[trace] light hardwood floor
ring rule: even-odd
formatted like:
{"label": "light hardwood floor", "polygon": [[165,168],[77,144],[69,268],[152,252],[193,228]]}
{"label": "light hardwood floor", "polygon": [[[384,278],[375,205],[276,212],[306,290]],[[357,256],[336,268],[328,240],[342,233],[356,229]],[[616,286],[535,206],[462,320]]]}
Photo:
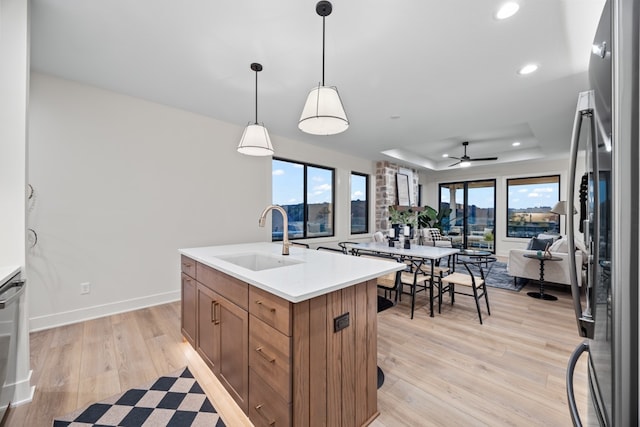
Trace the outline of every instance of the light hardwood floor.
{"label": "light hardwood floor", "polygon": [[[568,292],[549,290],[560,298],[557,302],[540,301],[526,296],[530,287],[518,292],[489,288],[492,315],[485,317],[484,325],[479,324],[472,299],[458,296],[455,306],[445,305],[441,314],[429,319],[425,296],[419,297],[415,320],[409,320],[408,296],[397,306],[379,314],[378,364],[384,371],[387,380],[378,392],[379,417],[371,424],[376,427],[409,426],[571,426],[565,390],[565,372],[569,354],[581,340],[577,335]],[[30,334],[33,380],[36,390],[33,402],[10,410],[7,426],[50,426],[53,418],[188,365],[229,426],[251,425],[190,346],[181,338],[179,324],[180,306],[177,302]],[[583,414],[586,407],[586,360],[580,360],[576,375],[577,399]]]}

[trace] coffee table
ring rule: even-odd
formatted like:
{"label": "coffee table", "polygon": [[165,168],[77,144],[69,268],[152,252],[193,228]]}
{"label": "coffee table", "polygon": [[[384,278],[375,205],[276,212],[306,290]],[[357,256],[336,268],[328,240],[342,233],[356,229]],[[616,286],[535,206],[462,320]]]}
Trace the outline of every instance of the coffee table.
{"label": "coffee table", "polygon": [[552,301],[558,300],[556,296],[547,294],[544,293],[544,263],[547,261],[560,261],[563,259],[559,257],[550,256],[552,257],[546,257],[543,255],[538,256],[537,254],[525,253],[527,254],[523,254],[524,257],[538,260],[540,264],[539,287],[540,287],[539,292],[528,292],[527,295],[534,298]]}

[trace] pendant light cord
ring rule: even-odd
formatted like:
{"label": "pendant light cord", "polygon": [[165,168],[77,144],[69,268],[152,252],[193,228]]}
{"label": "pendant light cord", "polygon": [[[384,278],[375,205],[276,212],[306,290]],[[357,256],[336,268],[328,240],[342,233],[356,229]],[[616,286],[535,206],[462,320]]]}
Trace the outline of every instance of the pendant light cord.
{"label": "pendant light cord", "polygon": [[255,71],[255,123],[257,126],[258,122],[258,75],[258,71]]}
{"label": "pendant light cord", "polygon": [[323,29],[322,34],[323,32],[322,52],[322,85],[324,88],[325,82],[325,32],[325,16],[322,17],[323,23]]}

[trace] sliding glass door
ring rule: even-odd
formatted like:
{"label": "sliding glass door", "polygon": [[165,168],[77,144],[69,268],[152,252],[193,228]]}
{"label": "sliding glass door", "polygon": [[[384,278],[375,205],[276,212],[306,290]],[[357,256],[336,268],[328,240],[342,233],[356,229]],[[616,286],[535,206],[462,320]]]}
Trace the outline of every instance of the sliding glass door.
{"label": "sliding glass door", "polygon": [[466,249],[480,249],[495,252],[494,240],[495,232],[495,180],[484,180],[480,181],[468,181],[440,184],[440,210],[451,209],[450,213],[442,222],[442,232],[451,238],[454,247]]}

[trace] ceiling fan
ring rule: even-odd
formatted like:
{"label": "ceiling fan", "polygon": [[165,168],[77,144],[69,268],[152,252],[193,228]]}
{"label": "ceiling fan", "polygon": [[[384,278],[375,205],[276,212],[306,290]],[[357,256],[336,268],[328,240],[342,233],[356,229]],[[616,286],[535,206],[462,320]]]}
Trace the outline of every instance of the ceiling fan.
{"label": "ceiling fan", "polygon": [[467,147],[469,144],[468,140],[461,143],[464,147],[464,155],[461,157],[448,156],[459,161],[455,163],[448,166],[451,167],[459,164],[464,167],[465,166],[469,166],[469,162],[474,161],[491,161],[499,159],[496,157],[473,158],[472,158],[467,155]]}

